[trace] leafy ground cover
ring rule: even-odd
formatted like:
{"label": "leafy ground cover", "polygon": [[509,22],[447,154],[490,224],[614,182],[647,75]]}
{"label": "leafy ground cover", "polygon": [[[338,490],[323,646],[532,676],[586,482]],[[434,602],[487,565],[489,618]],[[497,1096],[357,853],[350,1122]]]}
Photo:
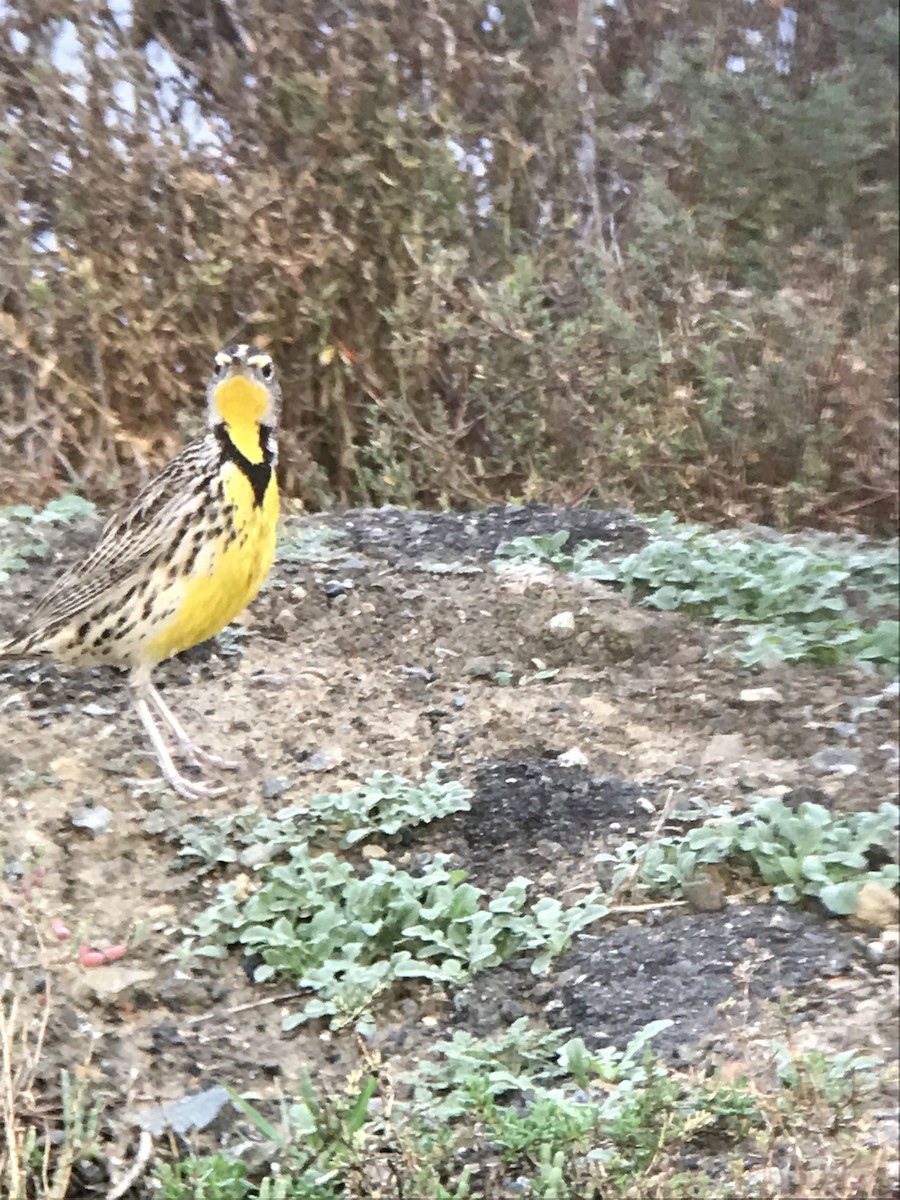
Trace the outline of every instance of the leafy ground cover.
{"label": "leafy ground cover", "polygon": [[682,524],[669,514],[646,522],[652,536],[644,547],[632,554],[601,559],[598,545],[583,541],[569,551],[566,530],[550,535],[514,539],[499,548],[499,562],[544,562],[581,578],[615,582],[629,599],[663,611],[678,611],[734,626],[741,639],[732,653],[746,667],[773,661],[808,662],[832,666],[869,663],[895,673],[900,665],[900,622],[895,618],[900,592],[900,551],[896,542],[880,545],[862,540],[831,541],[816,537],[774,538],[747,533],[714,531],[697,524]]}

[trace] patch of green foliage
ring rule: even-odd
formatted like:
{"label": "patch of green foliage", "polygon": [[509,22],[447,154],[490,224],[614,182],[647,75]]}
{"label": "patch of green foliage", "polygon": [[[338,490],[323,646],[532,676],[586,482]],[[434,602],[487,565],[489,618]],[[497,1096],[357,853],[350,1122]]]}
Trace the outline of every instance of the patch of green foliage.
{"label": "patch of green foliage", "polygon": [[[7,1200],[53,1200],[70,1195],[69,1189],[75,1164],[89,1162],[102,1157],[104,1098],[85,1074],[62,1069],[59,1074],[60,1123],[52,1136],[46,1124],[30,1122],[22,1128],[22,1137],[14,1147],[7,1142],[8,1155],[0,1154],[0,1194]],[[0,1021],[5,1035],[10,1031],[9,1017],[15,1020],[15,1000]],[[5,1045],[1,1061],[4,1068],[11,1066]],[[38,1181],[37,1185],[29,1187],[29,1182]],[[11,1074],[3,1076],[12,1083]],[[10,1099],[16,1094],[10,1089]],[[4,1111],[15,1112],[7,1107]]]}
{"label": "patch of green foliage", "polygon": [[466,871],[448,869],[440,855],[414,875],[379,860],[358,869],[329,852],[315,853],[306,842],[289,848],[287,861],[259,868],[257,890],[244,897],[234,883],[221,884],[215,903],[197,918],[183,952],[222,957],[230,945],[262,960],[254,978],[289,980],[298,988],[313,993],[300,1010],[284,1018],[285,1030],[314,1018],[327,1018],[337,1027],[353,1022],[360,1031],[372,1030],[371,1003],[398,979],[419,978],[460,985],[474,973],[529,951],[536,953],[532,969],[539,973],[567,947],[573,935],[608,912],[595,892],[567,909],[551,897],[530,898],[531,881],[516,877],[495,897],[466,882]]}
{"label": "patch of green foliage", "polygon": [[93,503],[74,493],[69,493],[47,503],[42,509],[37,510],[32,506],[23,504],[0,507],[0,523],[15,522],[31,526],[69,524],[92,517],[96,510]]}
{"label": "patch of green foliage", "polygon": [[301,839],[319,843],[337,838],[346,848],[373,835],[389,835],[468,809],[472,792],[457,781],[442,779],[442,767],[436,764],[418,785],[392,772],[377,771],[361,785],[346,792],[315,794],[307,804],[286,807],[271,815],[253,805],[224,818],[199,820],[179,830],[180,856],[201,863],[201,871],[209,871],[219,864],[237,862],[251,867],[290,851]]}
{"label": "patch of green foliage", "polygon": [[251,1184],[247,1181],[245,1164],[241,1160],[234,1161],[221,1154],[204,1156],[192,1156],[171,1164],[161,1164],[155,1174],[161,1200],[243,1200],[251,1194]]}
{"label": "patch of green foliage", "polygon": [[598,556],[603,543],[587,540],[582,541],[570,549],[566,547],[571,537],[569,531],[563,529],[549,534],[516,537],[499,545],[494,566],[500,568],[513,564],[530,563],[538,565],[548,565],[559,571],[581,578],[608,579],[608,566]]}
{"label": "patch of green foliage", "polygon": [[257,1105],[229,1088],[233,1103],[250,1123],[254,1161],[278,1164],[273,1173],[256,1182],[243,1159],[222,1154],[187,1158],[173,1164],[162,1164],[157,1171],[157,1179],[162,1186],[163,1200],[336,1200],[345,1193],[342,1187],[343,1172],[352,1165],[362,1140],[359,1135],[367,1119],[370,1102],[378,1089],[376,1078],[367,1075],[361,1083],[349,1079],[345,1095],[324,1097],[314,1087],[307,1073],[298,1081],[298,1095],[281,1101],[279,1114],[270,1120]]}
{"label": "patch of green foliage", "polygon": [[[475,1177],[485,1165],[471,1166],[474,1147],[498,1163],[496,1180],[515,1181],[523,1196],[576,1200],[592,1185],[621,1188],[637,1180],[664,1147],[717,1140],[722,1147],[736,1147],[762,1120],[745,1080],[725,1085],[712,1078],[699,1083],[671,1072],[650,1053],[650,1041],[671,1022],[658,1020],[639,1032],[622,1052],[613,1048],[591,1053],[580,1039],[532,1027],[524,1017],[496,1038],[477,1038],[460,1033],[433,1046],[428,1058],[401,1080],[388,1107],[378,1097],[375,1076],[349,1082],[344,1096],[324,1097],[304,1078],[297,1099],[282,1102],[279,1115],[271,1120],[247,1098],[233,1097],[252,1126],[253,1160],[278,1166],[258,1185],[223,1155],[185,1161],[156,1171],[166,1200],[282,1200],[371,1195],[372,1165],[390,1149],[402,1171],[406,1193],[418,1200],[474,1200],[482,1194]],[[192,1178],[199,1182],[195,1193],[187,1189]],[[210,1187],[211,1181],[222,1182],[219,1192]]]}
{"label": "patch of green foliage", "polygon": [[0,584],[8,579],[11,573],[26,568],[29,560],[47,554],[48,544],[40,535],[40,527],[50,525],[65,525],[93,516],[96,507],[90,502],[75,494],[67,494],[48,503],[44,508],[37,510],[32,506],[23,504],[0,507]]}
{"label": "patch of green foliage", "polygon": [[879,1083],[877,1068],[883,1065],[883,1060],[854,1049],[831,1053],[815,1050],[809,1051],[799,1056],[783,1042],[775,1040],[768,1044],[773,1055],[777,1081],[780,1090],[779,1106],[789,1117],[796,1112],[815,1108],[824,1105],[845,1119],[855,1114],[864,1095],[876,1089]]}
{"label": "patch of green foliage", "polygon": [[681,836],[662,837],[647,844],[628,842],[617,848],[616,854],[599,854],[597,861],[614,862],[612,891],[629,875],[639,861],[638,883],[658,894],[677,892],[683,883],[694,878],[703,864],[729,862],[749,867],[770,885],[780,901],[797,902],[806,896],[816,897],[832,912],[845,915],[855,910],[860,887],[871,881],[892,889],[898,882],[898,864],[891,862],[872,870],[871,855],[882,855],[896,845],[899,809],[896,804],[884,802],[876,812],[833,813],[821,805],[805,802],[793,810],[779,798],[768,797],[754,800],[747,811],[737,815],[720,813]]}
{"label": "patch of green foliage", "polygon": [[347,556],[346,534],[342,530],[324,526],[312,526],[299,529],[290,527],[282,531],[279,537],[277,548],[278,561],[304,563],[330,562]]}
{"label": "patch of green foliage", "polygon": [[438,820],[453,813],[468,810],[472,792],[457,781],[442,779],[440,765],[434,765],[421,784],[414,784],[390,772],[377,771],[360,786],[347,792],[319,794],[313,797],[306,810],[309,818],[333,834],[340,833],[343,846],[349,846],[376,833],[392,836],[402,829]]}
{"label": "patch of green foliage", "polygon": [[681,524],[669,513],[647,522],[652,538],[636,553],[607,560],[598,557],[599,543],[583,542],[568,552],[568,531],[545,536],[517,538],[500,546],[496,565],[511,562],[541,562],[582,578],[608,581],[622,587],[627,598],[664,611],[678,610],[693,616],[735,625],[743,640],[733,653],[746,666],[780,660],[833,666],[848,662],[897,670],[900,666],[900,625],[895,616],[900,594],[900,557],[896,541],[879,547],[859,540],[828,544],[818,540],[768,540],[735,532],[715,532],[702,525]]}
{"label": "patch of green foliage", "polygon": [[189,1157],[172,1164],[160,1164],[154,1175],[161,1200],[339,1200],[340,1194],[331,1183],[334,1172],[323,1173],[314,1169],[298,1172],[297,1168],[289,1169],[288,1173],[262,1179],[258,1184],[248,1179],[248,1167],[242,1160],[228,1158],[223,1152],[212,1155]]}

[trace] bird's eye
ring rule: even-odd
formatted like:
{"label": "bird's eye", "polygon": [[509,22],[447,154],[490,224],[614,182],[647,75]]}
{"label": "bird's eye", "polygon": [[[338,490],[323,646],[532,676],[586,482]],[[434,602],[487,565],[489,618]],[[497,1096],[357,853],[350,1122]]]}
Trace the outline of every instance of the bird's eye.
{"label": "bird's eye", "polygon": [[271,380],[274,375],[274,365],[270,362],[266,362],[261,368],[261,373],[264,380]]}
{"label": "bird's eye", "polygon": [[214,364],[214,374],[218,376],[222,375],[225,369],[226,365],[222,360],[216,360]]}

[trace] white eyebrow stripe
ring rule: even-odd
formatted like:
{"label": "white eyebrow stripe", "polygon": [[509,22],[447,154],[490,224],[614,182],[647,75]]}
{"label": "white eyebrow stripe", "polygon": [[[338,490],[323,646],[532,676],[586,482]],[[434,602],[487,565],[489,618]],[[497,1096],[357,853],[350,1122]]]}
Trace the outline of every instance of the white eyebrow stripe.
{"label": "white eyebrow stripe", "polygon": [[220,351],[216,353],[214,360],[217,365],[224,366],[228,365],[232,360],[231,355],[224,351]]}
{"label": "white eyebrow stripe", "polygon": [[248,365],[257,366],[264,366],[272,361],[270,356],[266,353],[260,351],[248,357],[247,360]]}

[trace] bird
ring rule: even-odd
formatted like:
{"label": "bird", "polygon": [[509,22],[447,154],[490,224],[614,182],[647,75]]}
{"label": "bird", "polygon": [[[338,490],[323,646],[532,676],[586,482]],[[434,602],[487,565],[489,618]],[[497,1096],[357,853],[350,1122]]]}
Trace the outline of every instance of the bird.
{"label": "bird", "polygon": [[105,523],[94,548],[61,575],[11,637],[0,645],[0,659],[49,657],[64,666],[110,664],[126,670],[134,708],[148,736],[166,782],[182,796],[194,800],[225,793],[226,786],[188,776],[174,764],[173,752],[204,774],[208,768],[237,769],[242,764],[212,754],[194,742],[151,681],[156,665],[220,632],[254,599],[270,571],[275,553],[279,498],[276,470],[281,393],[271,355],[254,345],[232,344],[215,354],[207,391],[207,427]]}

